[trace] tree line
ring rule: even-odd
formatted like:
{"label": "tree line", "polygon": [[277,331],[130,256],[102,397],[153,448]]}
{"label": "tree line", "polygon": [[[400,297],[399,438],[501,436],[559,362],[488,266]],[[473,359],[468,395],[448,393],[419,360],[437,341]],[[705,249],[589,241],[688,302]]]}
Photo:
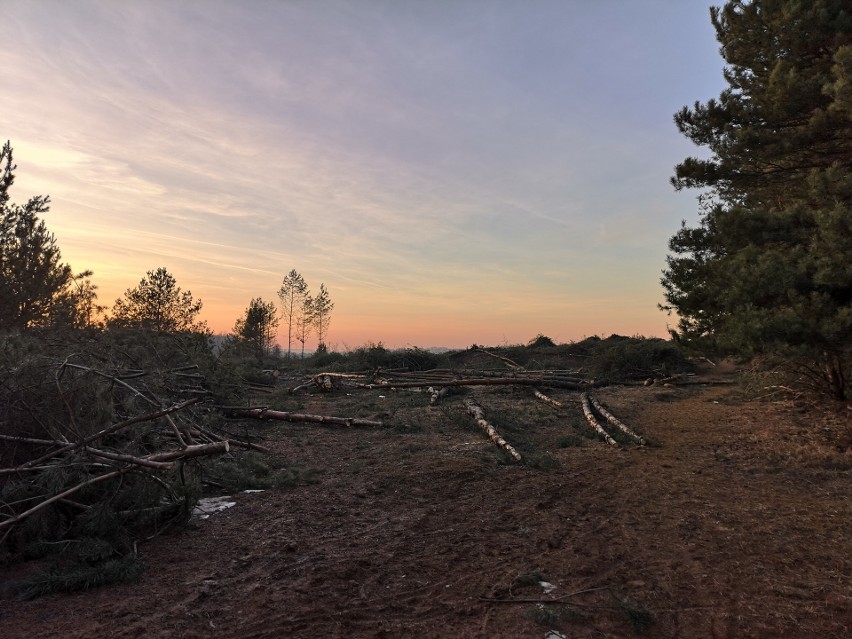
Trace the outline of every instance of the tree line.
{"label": "tree line", "polygon": [[282,319],[287,329],[287,356],[292,358],[294,341],[301,344],[301,356],[304,357],[305,343],[315,332],[318,340],[317,352],[327,352],[326,343],[334,304],[323,282],[316,295],[312,295],[307,284],[302,275],[293,269],[284,278],[277,294],[280,301],[280,316],[273,302],[266,302],[261,298],[252,299],[243,317],[237,320],[233,332],[235,338],[257,355],[262,356],[271,352],[275,347],[275,338]]}
{"label": "tree line", "polygon": [[[90,328],[98,327],[143,329],[161,333],[211,333],[206,323],[198,319],[203,303],[177,285],[176,278],[163,267],[148,271],[136,287],[127,289],[122,297],[116,300],[110,312],[97,302],[97,287],[91,280],[93,273],[89,270],[75,274],[69,265],[62,262],[60,250],[53,234],[49,232],[42,216],[50,211],[48,196],[34,196],[22,205],[12,203],[9,191],[14,182],[16,169],[11,142],[7,141],[0,150],[0,326],[0,332],[31,329]],[[303,357],[306,342],[315,332],[318,337],[318,351],[325,351],[333,304],[324,282],[313,296],[303,277],[294,269],[284,277],[278,293],[281,305],[280,318],[274,303],[265,301],[260,297],[252,299],[243,316],[236,321],[230,341],[260,356],[273,352],[280,319],[288,327],[287,355],[292,356],[293,340],[300,342]]]}

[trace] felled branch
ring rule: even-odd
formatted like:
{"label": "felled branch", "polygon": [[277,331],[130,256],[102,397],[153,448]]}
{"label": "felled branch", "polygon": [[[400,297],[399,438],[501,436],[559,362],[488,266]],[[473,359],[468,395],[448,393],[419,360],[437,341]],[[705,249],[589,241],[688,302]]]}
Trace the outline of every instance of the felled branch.
{"label": "felled branch", "polygon": [[93,484],[117,477],[141,466],[153,467],[162,470],[171,468],[174,464],[157,463],[188,457],[196,457],[224,453],[229,451],[229,445],[227,440],[210,444],[190,446],[180,450],[154,454],[141,458],[136,458],[129,455],[108,454],[104,451],[91,451],[103,457],[129,462],[128,466],[92,478],[69,488],[43,501],[29,509],[10,518],[0,522],[0,529],[10,526],[20,521],[51,504],[64,499],[84,488]]}
{"label": "felled branch", "polygon": [[24,463],[14,468],[6,469],[0,469],[0,475],[12,473],[38,465],[47,460],[89,444],[130,425],[154,420],[192,405],[200,401],[200,398],[193,398],[161,410],[131,418],[115,424],[89,436],[84,438],[80,441],[67,444],[61,444],[60,447],[37,458]]}

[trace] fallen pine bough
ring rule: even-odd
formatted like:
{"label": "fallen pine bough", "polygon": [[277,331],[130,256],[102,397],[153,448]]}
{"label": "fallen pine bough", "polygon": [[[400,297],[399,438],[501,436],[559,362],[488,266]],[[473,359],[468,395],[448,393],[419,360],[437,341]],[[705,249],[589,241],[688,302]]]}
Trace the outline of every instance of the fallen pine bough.
{"label": "fallen pine bough", "polygon": [[100,456],[129,464],[114,471],[101,474],[73,486],[57,494],[43,500],[27,510],[10,517],[0,522],[0,529],[9,527],[23,520],[57,501],[61,501],[91,485],[118,477],[139,467],[152,468],[159,470],[171,470],[176,463],[165,461],[186,458],[220,454],[229,452],[229,445],[227,441],[191,446],[180,450],[154,454],[143,458],[138,458],[128,455],[108,454],[104,451],[95,451]]}
{"label": "fallen pine bough", "polygon": [[477,423],[486,433],[491,441],[508,452],[516,461],[521,461],[522,457],[506,440],[502,438],[493,426],[486,420],[484,410],[476,401],[471,398],[464,399],[464,405],[468,413],[475,419]]}

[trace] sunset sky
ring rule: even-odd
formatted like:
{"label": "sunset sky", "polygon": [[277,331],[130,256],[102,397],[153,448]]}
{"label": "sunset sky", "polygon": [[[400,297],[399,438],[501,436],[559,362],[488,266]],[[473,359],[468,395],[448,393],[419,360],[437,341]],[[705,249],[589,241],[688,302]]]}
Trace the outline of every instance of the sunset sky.
{"label": "sunset sky", "polygon": [[328,344],[341,350],[380,340],[390,347],[523,343],[543,332],[559,343],[610,333],[664,336],[671,319],[657,309],[668,239],[684,220],[697,219],[696,193],[675,193],[668,182],[675,164],[697,151],[675,128],[671,115],[684,105],[717,96],[724,86],[721,61],[705,0],[358,0],[2,1],[0,139],[11,140],[18,168],[12,201],[49,193],[53,207],[45,219],[74,270],[92,269],[102,303],[109,305],[150,270],[164,266],[204,304],[202,316],[216,332],[228,332],[254,296],[273,302],[285,273],[296,268],[315,292],[323,282],[335,304]]}

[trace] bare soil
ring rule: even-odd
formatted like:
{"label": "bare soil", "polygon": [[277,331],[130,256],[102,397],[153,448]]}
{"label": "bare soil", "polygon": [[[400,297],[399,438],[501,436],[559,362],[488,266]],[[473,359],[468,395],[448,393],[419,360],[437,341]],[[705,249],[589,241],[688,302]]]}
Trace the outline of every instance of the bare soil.
{"label": "bare soil", "polygon": [[[533,398],[529,389],[505,387],[471,390],[501,433],[524,455],[526,463],[515,464],[493,446],[464,412],[458,394],[431,408],[425,393],[336,392],[293,399],[290,407],[323,414],[384,418],[387,429],[359,429],[269,422],[257,426],[274,450],[305,469],[317,469],[316,483],[235,496],[236,506],[194,524],[181,534],[161,536],[139,547],[148,568],[139,582],[23,602],[0,593],[0,634],[3,638],[174,637],[304,638],[367,637],[544,637],[553,629],[565,637],[667,637],[842,638],[852,636],[852,439],[848,413],[804,410],[790,402],[747,401],[735,385],[709,385],[680,388],[610,387],[596,393],[612,412],[648,437],[650,445],[613,447],[588,436],[576,392],[551,392],[566,405],[558,410]],[[0,572],[0,582],[10,582],[21,570]],[[556,586],[548,594],[539,580]]]}

